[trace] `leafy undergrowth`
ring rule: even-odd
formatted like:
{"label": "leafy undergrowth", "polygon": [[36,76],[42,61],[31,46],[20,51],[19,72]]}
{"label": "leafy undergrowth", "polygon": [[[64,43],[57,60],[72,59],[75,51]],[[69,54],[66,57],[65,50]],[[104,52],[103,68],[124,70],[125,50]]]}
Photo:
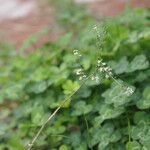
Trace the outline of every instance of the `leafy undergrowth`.
{"label": "leafy undergrowth", "polygon": [[136,10],[124,14],[115,18],[104,21],[107,33],[103,35],[104,37],[103,49],[99,50],[95,45],[96,41],[96,35],[91,30],[96,21],[90,19],[89,24],[84,24],[84,27],[80,26],[76,36],[71,30],[60,38],[56,43],[46,43],[39,49],[27,55],[23,52],[16,52],[10,47],[1,47],[0,56],[0,88],[0,149],[17,150],[24,150],[39,128],[47,118],[49,114],[53,112],[73,89],[78,87],[81,83],[74,74],[74,68],[78,67],[72,52],[74,48],[80,49],[85,56],[81,63],[86,72],[90,73],[95,65],[97,52],[100,52],[103,58],[112,68],[116,77],[122,80],[127,84],[132,85],[135,89],[134,95],[127,97],[121,95],[121,88],[110,79],[102,79],[99,84],[93,81],[89,81],[72,97],[72,101],[68,101],[50,123],[46,127],[36,142],[33,148],[37,150],[86,150],[90,149],[97,150],[149,150],[150,146],[150,94],[150,70],[149,66],[150,56],[150,42],[149,11],[145,10]]}

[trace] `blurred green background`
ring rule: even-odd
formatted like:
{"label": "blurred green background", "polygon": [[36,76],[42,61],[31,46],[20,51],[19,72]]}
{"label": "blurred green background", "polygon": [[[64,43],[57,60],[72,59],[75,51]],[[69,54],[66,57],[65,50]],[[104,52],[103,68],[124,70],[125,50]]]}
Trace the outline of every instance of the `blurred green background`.
{"label": "blurred green background", "polygon": [[[58,29],[61,30],[61,34],[53,41],[48,41],[38,46],[34,45],[43,34],[49,34],[53,29],[46,28],[24,40],[19,49],[16,46],[6,42],[0,44],[0,139],[0,150],[25,150],[27,145],[31,140],[40,127],[52,112],[56,109],[69,93],[81,84],[74,72],[75,68],[79,67],[78,63],[73,55],[72,50],[79,49],[83,56],[80,62],[87,74],[91,73],[94,69],[97,62],[96,59],[99,53],[103,59],[112,67],[116,79],[124,80],[124,84],[131,85],[136,89],[133,95],[129,97],[119,95],[122,89],[114,84],[114,80],[102,78],[99,84],[90,80],[72,97],[72,101],[68,102],[45,128],[33,147],[33,149],[40,150],[149,150],[150,146],[150,72],[149,64],[150,58],[150,10],[141,8],[133,9],[128,5],[122,13],[113,17],[105,17],[89,12],[87,8],[83,5],[75,4],[73,1],[67,0],[60,1],[50,1],[49,4],[55,6],[55,15]],[[93,25],[97,25],[100,37],[97,42],[97,35],[93,30]],[[100,49],[96,46],[98,41],[101,45]],[[32,47],[32,52],[27,50]]]}

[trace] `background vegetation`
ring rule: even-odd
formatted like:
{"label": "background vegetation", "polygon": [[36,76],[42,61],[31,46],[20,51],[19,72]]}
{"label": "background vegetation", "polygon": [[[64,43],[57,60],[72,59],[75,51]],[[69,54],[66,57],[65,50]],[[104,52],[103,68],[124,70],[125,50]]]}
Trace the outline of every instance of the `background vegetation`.
{"label": "background vegetation", "polygon": [[[0,109],[1,113],[0,118],[0,149],[17,150],[22,150],[26,149],[25,147],[36,133],[38,129],[47,118],[50,113],[52,113],[72,90],[80,85],[80,82],[75,75],[74,70],[78,65],[72,53],[73,49],[79,49],[85,57],[80,61],[87,74],[91,72],[95,66],[98,53],[100,53],[103,58],[113,69],[116,78],[123,80],[125,84],[131,85],[135,88],[135,92],[131,97],[127,97],[120,95],[122,89],[114,83],[112,79],[102,79],[99,84],[93,81],[88,81],[79,91],[61,110],[44,130],[34,145],[36,150],[86,150],[90,149],[97,150],[149,150],[150,146],[150,91],[150,70],[149,66],[150,54],[150,11],[141,9],[133,10],[128,9],[122,15],[112,18],[106,19],[102,18],[98,19],[91,16],[83,6],[77,6],[71,2],[60,3],[56,1],[54,5],[59,9],[58,20],[60,27],[64,29],[64,34],[55,42],[50,42],[46,43],[40,48],[26,55],[24,48],[20,51],[16,51],[10,46],[1,44],[0,51]],[[102,42],[102,49],[98,49],[96,45],[96,34],[92,30],[94,24],[98,25]],[[32,44],[33,38],[27,40],[27,44]]]}

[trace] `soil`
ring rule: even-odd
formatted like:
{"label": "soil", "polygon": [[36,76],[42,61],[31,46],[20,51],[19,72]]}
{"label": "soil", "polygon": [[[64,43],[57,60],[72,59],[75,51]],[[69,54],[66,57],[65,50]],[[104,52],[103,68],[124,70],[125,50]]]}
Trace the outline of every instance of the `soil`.
{"label": "soil", "polygon": [[[43,37],[42,35],[37,44],[37,46],[41,45],[44,42],[49,40],[51,41],[55,41],[59,36],[62,33],[57,27],[55,19],[55,12],[53,6],[50,5],[47,0],[4,0],[6,1],[0,0],[0,3],[3,3],[3,5],[0,5],[0,41],[3,42],[11,42],[20,47],[25,39],[29,37],[30,35],[35,33],[41,30],[46,27],[48,27],[51,31],[48,35],[44,36]],[[125,7],[127,0],[75,0],[77,4],[78,3],[85,3],[87,6],[89,10],[95,14],[98,14],[108,16],[113,16],[117,14],[122,11]],[[131,0],[131,5],[134,7],[150,7],[150,0]]]}
{"label": "soil", "polygon": [[[0,6],[0,41],[4,42],[8,42],[8,41],[17,45],[18,46],[22,45],[23,41],[31,35],[42,30],[44,28],[49,28],[51,31],[52,29],[51,34],[44,36],[39,40],[38,45],[48,40],[52,41],[56,40],[59,33],[57,35],[55,28],[54,10],[52,6],[45,0],[44,1],[40,0],[10,0],[5,0],[6,1],[3,6]],[[0,0],[0,2],[3,1],[3,0]]]}
{"label": "soil", "polygon": [[[82,2],[89,1],[86,3],[88,7],[94,14],[98,14],[104,16],[114,16],[121,12],[125,9],[126,4],[129,4],[129,0],[75,0],[78,1]],[[130,0],[130,6],[133,8],[137,7],[150,8],[150,0]]]}

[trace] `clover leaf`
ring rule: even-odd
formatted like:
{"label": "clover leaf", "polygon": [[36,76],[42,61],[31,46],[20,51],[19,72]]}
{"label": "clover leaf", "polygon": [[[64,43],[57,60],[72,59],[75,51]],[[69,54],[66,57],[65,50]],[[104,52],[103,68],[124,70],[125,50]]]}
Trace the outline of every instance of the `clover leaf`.
{"label": "clover leaf", "polygon": [[136,104],[139,109],[146,109],[150,108],[150,100],[146,99],[142,99],[138,101],[137,104]]}
{"label": "clover leaf", "polygon": [[[99,120],[101,118],[103,120],[115,118],[122,114],[125,110],[124,107],[115,107],[111,105],[107,105],[106,104],[102,105],[99,111],[100,116]],[[96,123],[98,120],[96,121],[95,119]]]}
{"label": "clover leaf", "polygon": [[112,142],[116,142],[120,140],[121,138],[121,134],[119,130],[115,130],[115,133],[114,131],[110,138],[111,143]]}
{"label": "clover leaf", "polygon": [[114,70],[116,74],[128,73],[133,72],[139,70],[147,69],[149,66],[149,62],[146,57],[146,56],[142,54],[140,55],[135,56],[133,60],[129,63],[129,60],[128,62],[127,57],[122,57],[118,62],[114,61],[110,61],[109,63],[110,65]]}
{"label": "clover leaf", "polygon": [[81,116],[79,115],[87,114],[92,111],[92,107],[93,109],[92,105],[84,103],[86,102],[84,101],[78,101],[74,106],[74,111],[72,113],[73,116]]}
{"label": "clover leaf", "polygon": [[91,145],[93,146],[99,143],[99,145],[102,145],[100,146],[104,148],[109,144],[110,140],[110,137],[113,133],[114,132],[114,128],[113,124],[109,123],[105,123],[102,127],[92,128],[91,128],[90,132],[93,138],[91,140]]}
{"label": "clover leaf", "polygon": [[132,126],[131,129],[131,135],[132,139],[137,140],[139,140],[141,144],[142,142],[144,144],[145,141],[146,143],[149,139],[150,141],[150,131],[149,124],[148,126],[145,122],[141,122],[136,126]]}
{"label": "clover leaf", "polygon": [[79,88],[79,83],[75,81],[76,82],[70,81],[72,80],[67,80],[65,84],[63,84],[64,94],[69,95],[67,94],[71,94],[71,93]]}
{"label": "clover leaf", "polygon": [[133,142],[128,142],[126,145],[126,149],[129,150],[129,149],[136,150],[141,150],[141,145],[136,141],[131,141]]}
{"label": "clover leaf", "polygon": [[120,61],[116,63],[113,68],[116,74],[121,74],[125,72],[127,71],[125,70],[127,70],[129,66],[129,61],[128,63],[127,57],[123,57],[119,60]]}
{"label": "clover leaf", "polygon": [[114,143],[118,141],[121,137],[121,135],[119,131],[120,130],[115,130],[114,125],[111,123],[105,123],[103,126],[95,128],[91,128],[90,132],[93,138],[91,140],[91,145],[93,146],[97,144],[98,144],[98,150],[102,150],[107,149],[107,145],[108,147],[110,143]]}
{"label": "clover leaf", "polygon": [[98,145],[98,150],[103,150],[108,146],[109,142],[110,141],[105,140],[101,140]]}
{"label": "clover leaf", "polygon": [[45,81],[40,81],[38,82],[31,82],[26,85],[26,91],[30,93],[36,93],[36,94],[44,92],[48,87],[47,82]]}
{"label": "clover leaf", "polygon": [[150,108],[150,87],[149,86],[145,88],[143,92],[143,99],[139,100],[136,104],[139,109],[146,109]]}
{"label": "clover leaf", "polygon": [[125,71],[128,72],[132,72],[137,70],[141,70],[145,69],[149,67],[149,62],[146,57],[147,56],[140,54],[142,55],[137,55],[132,61],[129,66],[129,68]]}
{"label": "clover leaf", "polygon": [[42,106],[36,106],[38,107],[35,106],[32,111],[31,116],[32,123],[35,125],[37,125],[37,126],[42,124],[44,120],[42,119],[46,119],[42,116],[44,116],[44,110]]}
{"label": "clover leaf", "polygon": [[144,111],[139,111],[135,113],[134,118],[134,123],[138,124],[142,122],[149,123],[150,122],[150,118],[148,114]]}
{"label": "clover leaf", "polygon": [[95,117],[94,122],[95,127],[99,126],[101,124],[106,120],[108,119],[112,119],[117,117],[120,116],[124,111],[125,113],[125,108],[123,106],[117,107],[112,106],[114,105],[103,103],[105,102],[101,102],[99,106],[99,111],[97,107],[97,109],[99,113],[99,115]]}
{"label": "clover leaf", "polygon": [[70,147],[69,149],[67,145],[61,145],[59,148],[59,150],[70,150]]}
{"label": "clover leaf", "polygon": [[149,99],[150,101],[150,86],[149,86],[145,88],[143,92],[143,96],[145,99]]}
{"label": "clover leaf", "polygon": [[[125,88],[117,84],[113,84],[110,89],[106,90],[102,95],[102,97],[106,98],[105,99],[105,103],[108,104],[112,104],[115,106],[113,107],[118,107],[123,105],[131,101],[131,98],[129,97],[127,92]],[[134,91],[135,88],[133,87],[129,87]]]}
{"label": "clover leaf", "polygon": [[75,147],[79,146],[81,141],[81,133],[79,132],[73,132],[70,134],[70,138],[71,144],[74,148]]}

